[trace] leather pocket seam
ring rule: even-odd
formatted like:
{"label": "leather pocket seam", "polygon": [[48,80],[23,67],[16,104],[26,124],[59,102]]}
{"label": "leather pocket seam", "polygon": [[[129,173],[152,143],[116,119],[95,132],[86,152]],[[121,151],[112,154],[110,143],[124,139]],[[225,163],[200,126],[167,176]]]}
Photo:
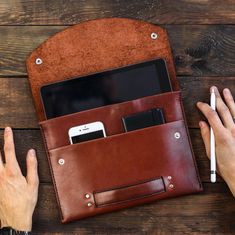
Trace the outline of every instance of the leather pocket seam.
{"label": "leather pocket seam", "polygon": [[85,145],[89,146],[91,143],[95,143],[104,142],[110,141],[110,139],[120,138],[122,136],[126,136],[135,135],[139,133],[143,133],[152,129],[164,128],[164,126],[168,126],[173,125],[175,124],[180,125],[180,123],[185,123],[185,121],[184,119],[180,119],[180,120],[164,123],[160,125],[156,125],[148,127],[143,128],[136,130],[131,131],[117,134],[101,138],[91,140],[79,143],[78,143],[67,145],[53,149],[50,149],[49,151],[50,153],[53,152],[61,151],[65,149],[72,148],[70,149],[75,148],[79,146]]}

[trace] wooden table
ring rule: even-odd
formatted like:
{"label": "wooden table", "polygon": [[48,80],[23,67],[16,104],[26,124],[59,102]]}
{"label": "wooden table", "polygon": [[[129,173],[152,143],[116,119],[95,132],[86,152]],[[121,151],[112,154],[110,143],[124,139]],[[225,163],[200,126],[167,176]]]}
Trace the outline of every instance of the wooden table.
{"label": "wooden table", "polygon": [[[101,0],[80,1],[72,0],[42,0],[38,1],[34,0],[0,0],[0,115],[1,141],[4,126],[9,125],[14,128],[17,156],[24,173],[25,173],[25,158],[27,149],[31,147],[36,148],[38,152],[40,182],[39,199],[34,216],[34,232],[40,234],[191,234],[235,234],[235,202],[225,183],[220,178],[217,184],[209,183],[209,163],[206,156],[198,127],[200,116],[195,107],[195,102],[199,100],[208,102],[208,88],[214,84],[220,88],[227,87],[231,88],[235,96],[235,25],[235,1],[203,0],[171,0],[139,0],[131,1],[119,0],[115,1]],[[49,37],[71,25],[90,19],[115,16],[122,17],[137,18],[164,26],[168,31],[173,51],[179,81],[182,89],[186,114],[194,149],[205,191],[199,194],[161,201],[148,205],[141,206],[87,219],[66,225],[61,225],[48,166],[39,130],[26,74],[25,59],[39,44]]]}

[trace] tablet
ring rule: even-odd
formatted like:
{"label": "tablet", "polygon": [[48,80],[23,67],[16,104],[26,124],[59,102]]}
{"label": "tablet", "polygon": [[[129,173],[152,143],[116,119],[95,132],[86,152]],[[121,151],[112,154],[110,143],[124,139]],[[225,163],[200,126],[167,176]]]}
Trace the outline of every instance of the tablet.
{"label": "tablet", "polygon": [[166,64],[163,59],[155,59],[155,60],[128,66],[95,74],[88,75],[83,77],[74,78],[59,82],[54,83],[41,87],[40,93],[46,118],[49,119],[73,113],[108,105],[132,100],[144,97],[171,91],[172,90]]}

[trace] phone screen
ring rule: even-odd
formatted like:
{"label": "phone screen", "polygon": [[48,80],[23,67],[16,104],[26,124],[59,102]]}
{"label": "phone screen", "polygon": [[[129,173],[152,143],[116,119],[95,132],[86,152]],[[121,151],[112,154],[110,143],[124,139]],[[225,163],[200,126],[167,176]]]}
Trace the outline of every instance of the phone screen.
{"label": "phone screen", "polygon": [[99,130],[97,131],[96,131],[88,133],[75,136],[71,137],[72,141],[73,144],[82,142],[91,140],[99,138],[103,138],[104,136],[103,130]]}
{"label": "phone screen", "polygon": [[171,85],[167,70],[165,61],[161,58],[156,60],[150,61],[126,67],[78,78],[71,79],[44,86],[41,89],[41,97],[43,102],[45,114],[48,119],[57,117],[81,111],[103,106],[123,102],[157,94],[171,91]]}

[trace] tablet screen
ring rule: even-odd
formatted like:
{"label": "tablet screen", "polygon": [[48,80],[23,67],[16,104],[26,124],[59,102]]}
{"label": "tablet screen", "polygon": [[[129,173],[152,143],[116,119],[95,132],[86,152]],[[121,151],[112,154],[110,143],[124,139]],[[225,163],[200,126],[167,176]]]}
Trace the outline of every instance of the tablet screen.
{"label": "tablet screen", "polygon": [[117,69],[111,71],[107,71],[82,77],[75,78],[64,81],[51,84],[41,87],[41,96],[43,103],[45,114],[48,119],[57,117],[81,111],[103,106],[123,102],[132,100],[165,92],[171,91],[171,86],[165,61],[162,59],[157,59],[157,60],[146,62]]}

